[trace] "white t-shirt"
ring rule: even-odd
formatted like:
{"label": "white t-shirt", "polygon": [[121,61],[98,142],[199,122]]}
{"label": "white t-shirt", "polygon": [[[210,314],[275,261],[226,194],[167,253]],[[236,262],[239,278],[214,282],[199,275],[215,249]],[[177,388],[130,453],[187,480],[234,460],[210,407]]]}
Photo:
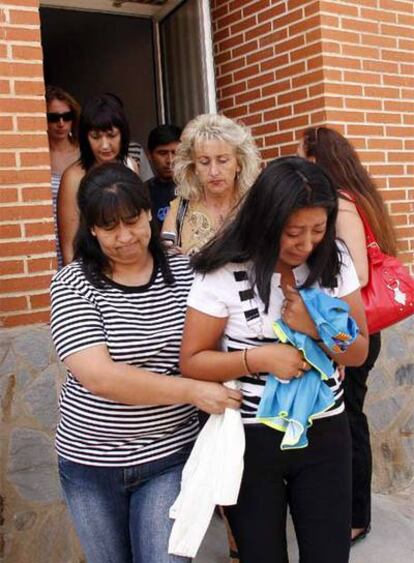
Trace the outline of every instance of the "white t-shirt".
{"label": "white t-shirt", "polygon": [[[221,344],[223,350],[240,350],[278,341],[272,327],[273,322],[280,318],[282,304],[284,297],[280,284],[280,274],[274,273],[272,277],[269,307],[268,313],[264,312],[265,307],[258,295],[257,286],[252,287],[248,277],[251,272],[251,264],[236,264],[232,263],[206,275],[197,274],[188,298],[188,306],[212,316],[228,319]],[[243,399],[241,410],[244,423],[256,423],[255,414],[262,395],[267,375],[263,374],[259,379],[249,376],[240,377]],[[341,250],[343,262],[337,282],[337,287],[333,289],[323,288],[317,282],[313,285],[331,296],[341,298],[359,289],[359,280],[350,256],[344,245],[337,243]],[[316,418],[338,414],[344,410],[342,385],[338,378],[335,376],[325,384],[331,387],[336,401],[332,408]],[[297,286],[301,286],[309,275],[308,265],[304,264],[292,270]]]}

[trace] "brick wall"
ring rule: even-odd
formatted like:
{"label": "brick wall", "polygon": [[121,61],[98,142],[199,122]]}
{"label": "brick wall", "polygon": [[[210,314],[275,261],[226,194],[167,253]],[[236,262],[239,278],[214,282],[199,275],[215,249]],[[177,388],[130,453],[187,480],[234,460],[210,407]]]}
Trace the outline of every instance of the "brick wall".
{"label": "brick wall", "polygon": [[336,127],[354,143],[362,160],[376,179],[397,228],[401,258],[412,267],[414,260],[414,63],[414,0],[335,0],[331,1],[299,0],[212,0],[212,10],[217,86],[219,108],[231,117],[239,118],[251,127],[261,147],[263,158],[268,159],[294,152],[302,130],[308,125],[327,124]]}
{"label": "brick wall", "polygon": [[2,0],[0,8],[0,256],[0,300],[1,322],[5,327],[47,321],[49,316],[48,307],[48,285],[55,266],[55,247],[51,201],[49,156],[46,129],[42,56],[38,7],[38,0]]}

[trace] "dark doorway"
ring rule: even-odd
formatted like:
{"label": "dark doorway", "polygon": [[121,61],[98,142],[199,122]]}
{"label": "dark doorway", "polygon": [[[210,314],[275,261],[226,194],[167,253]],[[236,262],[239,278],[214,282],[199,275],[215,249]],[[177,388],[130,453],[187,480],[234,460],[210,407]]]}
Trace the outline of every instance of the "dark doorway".
{"label": "dark doorway", "polygon": [[113,92],[123,100],[131,127],[132,138],[145,145],[148,133],[158,122],[152,23],[151,19],[60,9],[40,8],[44,63],[45,83],[59,85],[72,94],[82,104],[90,95],[106,92]]}

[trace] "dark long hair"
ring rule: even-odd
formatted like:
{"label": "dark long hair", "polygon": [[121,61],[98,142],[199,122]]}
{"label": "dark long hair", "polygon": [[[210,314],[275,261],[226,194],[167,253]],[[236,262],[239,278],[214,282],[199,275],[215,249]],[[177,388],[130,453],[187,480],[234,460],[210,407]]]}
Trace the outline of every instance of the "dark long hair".
{"label": "dark long hair", "polygon": [[130,132],[129,125],[124,110],[122,106],[112,94],[101,94],[93,97],[87,100],[82,109],[79,122],[79,134],[80,162],[83,169],[87,171],[94,165],[96,161],[89,142],[88,133],[93,130],[102,131],[106,131],[116,127],[120,130],[121,138],[121,143],[120,152],[117,158],[120,162],[124,162],[128,154],[128,147],[130,139]]}
{"label": "dark long hair", "polygon": [[320,207],[327,209],[327,225],[324,237],[314,250],[308,260],[310,272],[302,287],[308,287],[318,280],[325,287],[336,287],[340,268],[340,253],[335,241],[335,224],[337,213],[337,194],[330,181],[320,167],[298,157],[283,157],[272,162],[263,170],[247,194],[234,220],[197,254],[193,258],[192,262],[197,272],[204,273],[211,272],[231,262],[241,262],[252,261],[254,278],[252,282],[256,283],[260,297],[268,310],[270,294],[270,282],[280,251],[280,241],[283,230],[291,214],[298,209]]}
{"label": "dark long hair", "polygon": [[366,217],[382,250],[389,254],[396,255],[397,251],[396,238],[393,225],[376,185],[361,162],[352,144],[342,135],[333,129],[323,126],[307,128],[303,135],[303,148],[306,158],[313,157],[316,163],[320,165],[338,190],[342,190],[351,194]]}
{"label": "dark long hair", "polygon": [[[148,190],[136,174],[121,163],[106,163],[92,168],[81,181],[77,196],[80,213],[80,224],[75,238],[74,249],[74,258],[80,260],[86,278],[96,287],[104,287],[104,281],[103,275],[111,269],[109,259],[102,251],[97,239],[92,234],[91,229],[96,226],[103,227],[137,216],[143,211],[151,210],[151,202]],[[164,247],[159,235],[158,227],[155,220],[151,220],[151,236],[149,244],[149,250],[160,269],[167,284],[174,284],[174,278],[169,266]]]}

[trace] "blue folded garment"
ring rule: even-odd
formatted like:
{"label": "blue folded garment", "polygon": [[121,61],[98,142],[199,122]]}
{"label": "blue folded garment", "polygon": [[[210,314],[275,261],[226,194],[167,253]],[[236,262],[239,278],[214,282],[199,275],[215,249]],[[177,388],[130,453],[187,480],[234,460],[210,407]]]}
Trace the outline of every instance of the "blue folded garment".
{"label": "blue folded garment", "polygon": [[[335,402],[332,390],[323,381],[333,376],[335,369],[333,362],[315,341],[310,337],[292,329],[280,318],[273,326],[275,332],[282,343],[290,343],[303,353],[304,358],[313,367],[300,378],[282,382],[275,377],[268,377],[256,416],[257,420],[273,428],[284,432],[281,449],[303,448],[308,445],[307,430],[315,416],[329,409]],[[300,294],[324,344],[335,353],[345,350],[355,339],[359,332],[355,321],[350,317],[348,304],[317,289],[300,289]]]}

